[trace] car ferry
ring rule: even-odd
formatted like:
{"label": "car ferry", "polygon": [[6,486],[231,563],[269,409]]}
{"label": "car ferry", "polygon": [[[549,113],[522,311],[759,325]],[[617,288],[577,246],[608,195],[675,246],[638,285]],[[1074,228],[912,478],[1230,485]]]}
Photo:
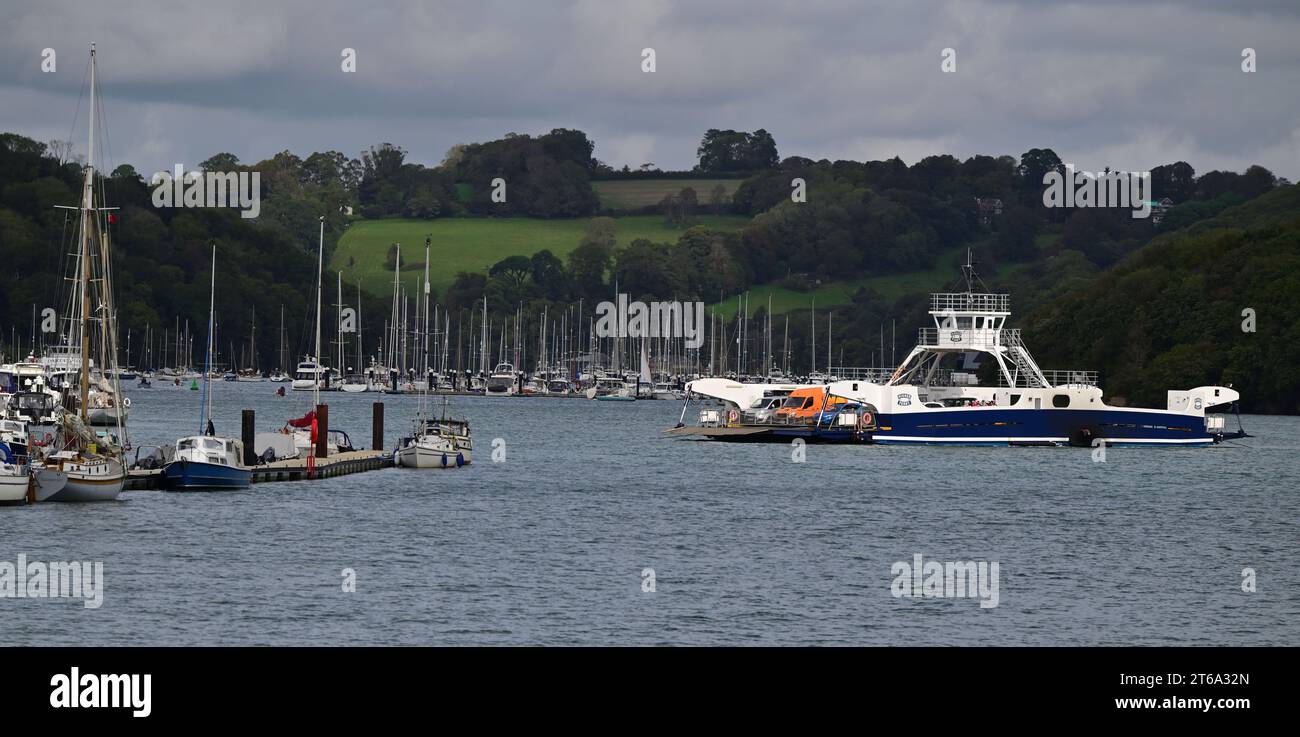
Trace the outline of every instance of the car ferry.
{"label": "car ferry", "polygon": [[[811,440],[839,440],[891,444],[1050,445],[1131,445],[1202,446],[1245,435],[1244,431],[1225,431],[1225,415],[1210,413],[1217,408],[1235,408],[1240,394],[1229,386],[1208,386],[1168,391],[1166,406],[1158,409],[1108,405],[1098,384],[1098,372],[1087,370],[1041,370],[1016,329],[1005,327],[1010,313],[1010,296],[985,291],[969,260],[963,267],[967,291],[931,294],[930,313],[935,325],[920,329],[917,344],[898,367],[891,369],[836,369],[839,379],[817,387],[826,389],[820,403],[808,404],[806,387],[770,384],[745,384],[722,378],[699,379],[686,385],[690,396],[721,399],[728,408],[726,420],[702,416],[699,428],[677,427],[669,433],[727,439],[787,441],[800,431]],[[766,423],[744,423],[742,412],[779,393],[804,396],[797,411],[778,413]],[[972,355],[994,364],[998,386],[978,386],[975,374],[962,371]],[[824,420],[834,409],[835,425],[826,427]],[[805,420],[797,433],[790,427],[794,419]],[[852,403],[862,409],[835,408],[837,403]],[[842,431],[851,421],[855,426],[850,434]]]}

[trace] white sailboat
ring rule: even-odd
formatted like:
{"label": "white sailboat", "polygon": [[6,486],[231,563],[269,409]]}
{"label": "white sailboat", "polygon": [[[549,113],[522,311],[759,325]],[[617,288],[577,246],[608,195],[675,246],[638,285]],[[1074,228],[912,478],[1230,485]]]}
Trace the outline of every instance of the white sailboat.
{"label": "white sailboat", "polygon": [[288,383],[294,379],[284,372],[283,368],[285,364],[286,357],[284,331],[284,312],[282,304],[280,315],[280,343],[278,356],[279,360],[279,366],[268,376],[268,381],[275,383]]}
{"label": "white sailboat", "polygon": [[249,347],[250,357],[250,367],[237,373],[237,381],[242,382],[262,382],[266,380],[262,375],[258,367],[256,347],[256,310],[253,306],[250,325],[250,343]]}
{"label": "white sailboat", "polygon": [[[98,353],[108,376],[116,376],[116,337],[107,231],[102,220],[109,208],[95,206],[95,136],[97,90],[95,48],[92,43],[90,63],[90,122],[88,153],[80,212],[80,240],[73,304],[79,308],[80,357],[78,414],[63,413],[55,439],[55,450],[43,459],[45,468],[67,476],[63,487],[49,496],[48,501],[100,501],[116,499],[124,487],[126,476],[120,443],[125,439],[120,413],[116,419],[117,434],[98,434],[90,430],[92,323],[98,324]],[[116,396],[122,396],[116,379],[105,379]]]}
{"label": "white sailboat", "polygon": [[13,443],[18,437],[16,432],[12,435],[4,430],[8,423],[21,427],[22,438],[25,442],[26,427],[16,421],[0,420],[0,440],[0,502],[20,502],[25,500],[31,481],[25,443]]}
{"label": "white sailboat", "polygon": [[[294,443],[299,455],[314,453],[317,431],[315,409],[320,403],[320,391],[325,380],[327,369],[310,357],[299,365],[292,387],[296,390],[312,390],[312,408],[304,417],[290,420],[287,426],[294,438]],[[321,340],[321,313],[324,215],[319,217],[317,290],[316,295],[315,346],[316,355],[320,356]],[[328,442],[327,455],[337,453],[338,449],[336,444]]]}
{"label": "white sailboat", "polygon": [[421,409],[413,427],[412,436],[399,440],[399,446],[395,452],[397,466],[411,468],[458,468],[471,463],[472,440],[468,421],[462,418],[452,418],[447,413],[447,401],[444,396],[442,415],[437,418],[425,418],[423,408],[425,393],[421,392]]}

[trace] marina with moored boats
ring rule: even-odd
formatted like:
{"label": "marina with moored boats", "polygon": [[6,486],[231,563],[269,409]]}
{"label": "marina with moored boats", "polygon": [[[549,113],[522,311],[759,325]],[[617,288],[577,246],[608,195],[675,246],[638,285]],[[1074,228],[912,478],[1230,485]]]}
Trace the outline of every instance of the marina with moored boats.
{"label": "marina with moored boats", "polygon": [[[447,395],[508,399],[571,398],[606,402],[683,401],[678,423],[665,435],[740,442],[985,445],[1210,445],[1247,435],[1226,425],[1241,395],[1230,386],[1209,385],[1170,390],[1161,409],[1106,402],[1095,370],[1041,370],[1017,329],[1008,326],[1010,294],[992,292],[978,279],[969,249],[959,289],[930,295],[930,325],[919,328],[915,347],[895,366],[861,368],[833,366],[830,313],[826,318],[824,363],[818,361],[817,312],[812,309],[811,361],[804,377],[791,371],[788,317],[784,352],[774,351],[770,296],[757,342],[751,337],[747,298],[737,297],[736,319],[730,328],[714,309],[705,327],[703,305],[696,305],[699,342],[675,333],[604,331],[583,303],[553,312],[548,304],[530,317],[521,306],[511,315],[491,317],[486,293],[456,330],[453,350],[451,314],[431,299],[429,238],[413,308],[401,279],[402,246],[393,243],[391,312],[372,355],[366,356],[357,320],[363,294],[356,284],[356,308],[345,305],[343,272],[335,272],[334,348],[324,343],[325,215],[318,216],[312,339],[288,374],[283,305],[280,310],[278,367],[259,369],[257,310],[250,310],[247,346],[217,361],[218,247],[212,242],[202,369],[193,368],[195,352],[189,319],[163,334],[164,350],[154,352],[154,326],[142,325],[146,343],[134,361],[128,329],[125,358],[119,365],[120,327],[114,296],[110,237],[115,208],[105,202],[92,125],[79,205],[62,207],[77,216],[75,234],[66,245],[68,266],[61,331],[38,342],[18,360],[0,364],[0,501],[109,501],[126,487],[180,490],[243,489],[256,481],[307,479],[394,466],[422,469],[462,468],[471,464],[470,421],[448,413]],[[127,437],[132,405],[124,381],[157,397],[163,387],[189,388],[199,400],[197,432],[140,452]],[[390,449],[383,448],[383,404],[376,402],[371,450],[357,449],[347,431],[331,427],[323,393],[416,395],[416,410],[410,431]],[[238,437],[219,434],[212,420],[218,378],[232,385],[276,385],[268,398],[302,397],[274,431],[259,432],[247,422]],[[94,47],[89,62],[89,106],[93,119],[100,101]],[[430,412],[433,397],[443,397],[441,413]],[[628,305],[614,283],[620,315]],[[152,367],[159,356],[174,367]]]}

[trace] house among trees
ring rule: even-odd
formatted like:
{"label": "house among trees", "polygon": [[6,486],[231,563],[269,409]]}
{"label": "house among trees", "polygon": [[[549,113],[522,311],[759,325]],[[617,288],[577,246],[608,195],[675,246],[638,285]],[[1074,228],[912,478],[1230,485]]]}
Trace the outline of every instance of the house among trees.
{"label": "house among trees", "polygon": [[1150,216],[1153,226],[1158,226],[1163,219],[1168,210],[1174,206],[1173,200],[1167,196],[1157,201],[1150,201],[1151,212]]}
{"label": "house among trees", "polygon": [[980,222],[984,225],[988,225],[992,217],[1001,215],[1003,210],[1004,204],[1001,198],[985,198],[975,197],[976,208]]}

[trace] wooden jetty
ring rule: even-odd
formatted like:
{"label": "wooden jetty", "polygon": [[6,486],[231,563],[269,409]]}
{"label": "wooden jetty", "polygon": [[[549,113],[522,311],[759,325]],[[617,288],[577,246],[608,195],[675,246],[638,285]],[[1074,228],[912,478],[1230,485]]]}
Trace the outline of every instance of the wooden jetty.
{"label": "wooden jetty", "polygon": [[[372,443],[375,449],[343,451],[328,455],[328,442],[329,418],[328,405],[317,405],[315,409],[318,424],[317,443],[310,454],[260,464],[254,450],[255,418],[252,410],[243,410],[241,432],[244,448],[244,463],[251,468],[251,483],[321,479],[388,468],[395,465],[395,453],[377,449],[383,447],[384,417],[384,403],[375,401],[372,405]],[[132,490],[157,489],[162,469],[133,469],[128,471],[125,489]]]}
{"label": "wooden jetty", "polygon": [[[256,466],[252,470],[251,481],[255,483],[320,479],[394,467],[394,455],[390,452],[371,450],[359,450],[338,453],[326,458],[312,458],[313,464],[309,464],[309,458],[292,458]],[[130,470],[125,488],[129,490],[156,489],[161,473],[159,469],[144,470]]]}

